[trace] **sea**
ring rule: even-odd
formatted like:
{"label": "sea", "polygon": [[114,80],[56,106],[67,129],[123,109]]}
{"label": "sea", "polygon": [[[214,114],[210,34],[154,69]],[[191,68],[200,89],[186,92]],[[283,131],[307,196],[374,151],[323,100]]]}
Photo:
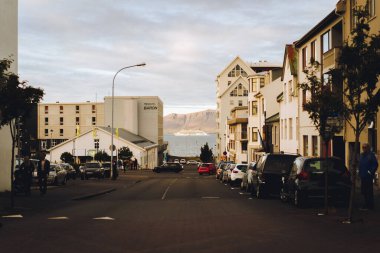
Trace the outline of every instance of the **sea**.
{"label": "sea", "polygon": [[168,141],[168,151],[169,155],[175,156],[186,157],[192,157],[199,156],[201,151],[201,147],[208,143],[209,147],[212,148],[214,155],[216,148],[216,134],[198,135],[194,135],[178,136],[171,134],[164,134],[164,141]]}

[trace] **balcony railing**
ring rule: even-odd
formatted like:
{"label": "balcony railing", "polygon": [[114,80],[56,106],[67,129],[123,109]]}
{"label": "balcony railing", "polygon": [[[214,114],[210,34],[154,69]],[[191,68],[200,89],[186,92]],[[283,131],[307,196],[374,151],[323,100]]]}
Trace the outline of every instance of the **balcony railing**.
{"label": "balcony railing", "polygon": [[340,54],[341,49],[337,47],[336,48],[332,48],[332,49],[328,51],[323,54],[323,67],[324,73],[326,70],[333,69],[337,66],[337,61]]}

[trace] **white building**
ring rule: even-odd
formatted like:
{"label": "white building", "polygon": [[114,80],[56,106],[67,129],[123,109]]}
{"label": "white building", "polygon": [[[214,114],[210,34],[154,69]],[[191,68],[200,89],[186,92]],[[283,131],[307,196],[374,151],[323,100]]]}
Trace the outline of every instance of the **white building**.
{"label": "white building", "polygon": [[228,150],[229,156],[228,160],[232,161],[236,163],[248,163],[247,147],[248,137],[247,133],[248,113],[248,106],[238,106],[231,110],[230,118],[227,123],[229,127],[228,138],[229,142],[228,143]]}
{"label": "white building", "polygon": [[243,61],[240,57],[236,57],[217,77],[216,82],[217,94],[217,130],[218,128],[217,137],[217,146],[216,148],[219,161],[224,152],[227,152],[229,139],[227,139],[228,129],[227,121],[229,120],[231,110],[237,106],[247,106],[248,98],[248,81],[247,76],[255,73],[250,66]]}
{"label": "white building", "polygon": [[[14,61],[10,69],[14,73],[18,74],[18,0],[0,0],[0,33],[1,37],[0,42],[0,59],[7,58],[11,56]],[[12,145],[10,131],[8,126],[4,126],[0,131],[0,138],[1,142],[0,147],[0,192],[6,191],[10,191],[11,185],[11,149]]]}
{"label": "white building", "polygon": [[[90,130],[78,136],[57,145],[51,149],[47,150],[50,152],[50,161],[59,163],[61,154],[65,152],[72,153],[75,157],[94,156],[97,151],[103,151],[110,155],[111,155],[110,147],[111,145],[111,129],[104,127],[94,127],[93,130]],[[124,129],[119,128],[118,130],[114,129],[114,144],[117,150],[123,147],[127,147],[132,151],[140,166],[145,169],[152,169],[157,166],[158,158],[158,145],[150,140],[134,134]],[[98,142],[99,148],[95,150],[95,142]],[[113,155],[117,155],[115,151]]]}

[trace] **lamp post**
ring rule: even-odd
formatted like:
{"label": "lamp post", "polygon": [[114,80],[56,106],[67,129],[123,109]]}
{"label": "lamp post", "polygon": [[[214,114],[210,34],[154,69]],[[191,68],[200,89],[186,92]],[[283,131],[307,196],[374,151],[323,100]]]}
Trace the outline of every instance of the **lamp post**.
{"label": "lamp post", "polygon": [[[116,180],[116,176],[114,172],[113,159],[113,153],[116,149],[114,146],[114,82],[116,77],[118,73],[125,69],[135,67],[145,66],[147,64],[143,63],[139,63],[141,64],[137,64],[128,66],[122,68],[116,72],[113,78],[112,89],[111,109],[111,148],[110,146],[111,154],[111,178],[112,180]],[[116,167],[117,169],[117,164]]]}

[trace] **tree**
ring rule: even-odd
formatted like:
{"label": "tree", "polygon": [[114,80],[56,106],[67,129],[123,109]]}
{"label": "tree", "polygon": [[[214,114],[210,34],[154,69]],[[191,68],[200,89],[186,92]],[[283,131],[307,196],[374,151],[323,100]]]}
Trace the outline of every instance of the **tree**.
{"label": "tree", "polygon": [[44,94],[42,89],[29,86],[26,81],[19,82],[19,76],[9,71],[9,69],[13,61],[9,59],[0,60],[0,128],[8,125],[10,128],[12,143],[11,170],[11,206],[14,207],[13,192],[14,194],[13,183],[13,174],[15,150],[16,143],[20,136],[20,122],[22,122],[22,118],[36,105],[40,102]]}
{"label": "tree", "polygon": [[[303,105],[305,110],[309,113],[309,117],[312,121],[322,138],[325,148],[325,158],[328,158],[328,146],[331,139],[342,130],[342,126],[343,100],[342,91],[339,84],[333,85],[332,78],[327,78],[325,75],[325,80],[320,79],[317,75],[321,73],[320,68],[320,64],[312,59],[311,66],[304,71],[307,77],[307,82],[300,84],[301,89],[308,91],[311,95],[311,98]],[[328,214],[328,167],[326,163],[325,164],[324,172],[325,176],[325,214]],[[321,158],[323,155],[321,151]]]}
{"label": "tree", "polygon": [[127,147],[123,147],[119,149],[119,151],[118,156],[124,159],[130,160],[133,155],[133,152]]}
{"label": "tree", "polygon": [[74,162],[74,158],[72,154],[68,152],[65,152],[61,154],[60,158],[63,162],[68,163],[72,163]]}
{"label": "tree", "polygon": [[343,91],[344,105],[344,118],[353,131],[355,136],[355,144],[350,166],[352,183],[347,221],[348,223],[352,223],[352,213],[355,195],[356,179],[357,175],[356,171],[358,163],[359,145],[360,136],[362,132],[368,124],[374,121],[380,105],[380,91],[376,84],[379,82],[380,68],[380,33],[369,35],[370,28],[368,24],[369,18],[367,7],[362,7],[358,6],[354,12],[356,24],[351,33],[351,39],[345,42],[342,48],[340,57],[338,59],[338,64],[337,68],[333,70],[333,80],[343,81],[344,85]]}
{"label": "tree", "polygon": [[201,148],[200,159],[201,161],[206,163],[209,162],[213,162],[213,154],[212,149],[210,149],[208,144],[206,141],[206,144],[202,147]]}
{"label": "tree", "polygon": [[100,151],[96,153],[94,157],[95,160],[101,162],[108,161],[110,160],[110,156],[104,151]]}

